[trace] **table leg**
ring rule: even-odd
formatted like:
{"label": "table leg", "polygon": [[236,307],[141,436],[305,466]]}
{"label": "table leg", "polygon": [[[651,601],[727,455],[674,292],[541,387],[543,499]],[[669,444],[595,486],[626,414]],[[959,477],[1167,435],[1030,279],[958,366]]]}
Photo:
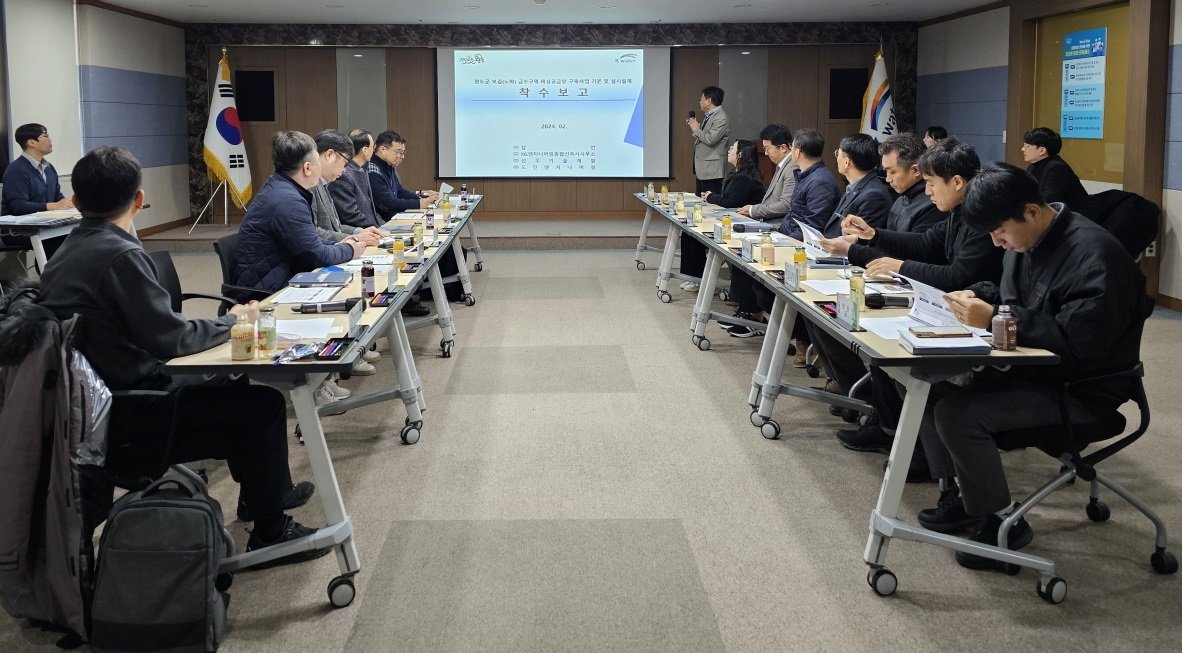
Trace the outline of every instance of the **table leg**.
{"label": "table leg", "polygon": [[475,298],[472,292],[472,286],[465,259],[462,246],[458,237],[452,240],[452,250],[458,265],[458,276],[462,286],[464,294],[463,298],[466,305],[471,306],[475,304]]}
{"label": "table leg", "polygon": [[864,554],[864,561],[876,569],[884,566],[890,538],[875,527],[875,516],[895,519],[898,513],[910,463],[917,439],[931,384],[909,376],[907,368],[895,368],[883,368],[894,378],[905,385],[906,393],[900,418],[877,503],[871,517],[871,528]]}
{"label": "table leg", "polygon": [[[774,439],[780,435],[780,426],[775,420],[771,419],[775,402],[780,393],[782,376],[791,342],[791,333],[796,317],[796,310],[786,304],[778,294],[775,302],[784,304],[776,330],[772,331],[770,321],[765,336],[765,348],[767,336],[776,332],[775,340],[767,365],[767,371],[758,395],[758,407],[750,417],[752,424],[758,427],[765,438]],[[771,319],[775,318],[776,307],[774,304]],[[753,375],[753,384],[757,382],[757,375]],[[761,358],[766,351],[761,350]]]}
{"label": "table leg", "polygon": [[708,249],[707,258],[701,283],[691,318],[691,329],[696,339],[704,338],[706,324],[710,321],[711,306],[722,264],[722,259],[714,249]]}
{"label": "table leg", "polygon": [[652,216],[652,208],[646,206],[646,212],[642,224],[637,244],[635,258],[636,266],[638,270],[645,270],[645,265],[642,260],[643,252],[648,249],[646,242],[649,228],[651,224]]}
{"label": "table leg", "polygon": [[[480,272],[483,268],[483,262],[482,251],[475,230],[473,217],[469,216],[466,223],[466,229],[472,244],[469,250],[474,253],[476,258],[475,271]],[[466,270],[466,262],[462,254],[458,260],[462,269]],[[464,291],[469,292],[467,286]]]}
{"label": "table leg", "polygon": [[658,271],[656,287],[658,288],[657,295],[662,302],[667,303],[671,302],[671,296],[667,290],[668,283],[680,233],[680,229],[675,224],[669,224],[668,231],[660,265]]}
{"label": "table leg", "polygon": [[[770,314],[767,329],[754,372],[752,376],[752,385],[749,394],[748,404],[754,410],[760,405],[760,390],[767,381],[770,364],[775,350],[782,336],[782,325],[785,311],[788,303],[776,295]],[[791,329],[788,329],[788,338],[791,338]]]}
{"label": "table leg", "polygon": [[[301,430],[313,478],[320,496],[326,523],[326,528],[348,522],[343,500],[314,400],[314,390],[319,384],[319,379],[309,379],[309,383],[293,388],[290,392],[293,405]],[[346,538],[335,547],[339,568],[343,575],[353,575],[360,570],[359,558],[350,528]]]}
{"label": "table leg", "polygon": [[47,257],[42,240],[41,234],[34,233],[30,238],[31,245],[33,249],[38,272],[43,274],[47,264]]}
{"label": "table leg", "polygon": [[453,317],[440,272],[436,263],[428,271],[428,280],[436,309],[436,322],[440,327],[442,335],[440,346],[445,356],[449,355],[451,345],[454,341]]}

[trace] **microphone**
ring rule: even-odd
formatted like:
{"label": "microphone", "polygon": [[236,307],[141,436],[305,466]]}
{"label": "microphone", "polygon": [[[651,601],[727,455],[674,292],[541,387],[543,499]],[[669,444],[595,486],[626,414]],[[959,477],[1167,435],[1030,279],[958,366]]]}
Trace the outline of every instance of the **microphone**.
{"label": "microphone", "polygon": [[363,302],[363,311],[365,306],[363,298],[355,297],[341,301],[318,303],[304,303],[296,305],[293,309],[295,312],[307,314],[312,313],[345,312],[349,312],[359,302]]}
{"label": "microphone", "polygon": [[692,118],[696,118],[696,113],[694,110],[690,110],[689,113],[689,118],[694,119]]}
{"label": "microphone", "polygon": [[892,307],[910,307],[912,304],[912,297],[885,295],[878,293],[867,293],[865,296],[865,303],[868,308],[877,309]]}

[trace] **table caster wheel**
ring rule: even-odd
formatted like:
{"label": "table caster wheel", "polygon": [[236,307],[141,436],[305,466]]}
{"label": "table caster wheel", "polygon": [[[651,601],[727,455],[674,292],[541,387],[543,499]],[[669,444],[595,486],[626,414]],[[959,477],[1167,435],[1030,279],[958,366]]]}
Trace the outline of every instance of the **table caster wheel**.
{"label": "table caster wheel", "polygon": [[711,347],[711,341],[707,338],[701,337],[697,343],[698,348],[702,351],[709,351]]}
{"label": "table caster wheel", "polygon": [[454,342],[453,340],[441,340],[440,343],[441,356],[444,358],[451,358],[452,350]]}
{"label": "table caster wheel", "polygon": [[806,372],[807,376],[814,379],[820,377],[820,369],[815,365],[808,365],[806,368]]}
{"label": "table caster wheel", "polygon": [[352,603],[356,595],[355,585],[350,577],[338,576],[329,582],[327,590],[330,603],[337,608],[342,608],[346,607]]}
{"label": "table caster wheel", "polygon": [[475,266],[475,271],[480,273],[483,269],[483,263],[481,262],[477,262]]}
{"label": "table caster wheel", "polygon": [[1085,511],[1089,519],[1094,522],[1100,522],[1107,521],[1111,515],[1111,510],[1106,504],[1098,499],[1091,499],[1089,503],[1085,506]]}
{"label": "table caster wheel", "polygon": [[1044,582],[1041,577],[1036,584],[1036,590],[1039,596],[1049,603],[1056,605],[1062,603],[1066,596],[1067,588],[1065,580],[1057,576],[1053,576]]}
{"label": "table caster wheel", "polygon": [[1178,562],[1176,556],[1163,548],[1154,552],[1151,556],[1151,566],[1156,573],[1163,575],[1169,575],[1178,572]]}
{"label": "table caster wheel", "polygon": [[753,426],[760,428],[764,424],[766,420],[758,414],[757,407],[753,406],[749,418]]}
{"label": "table caster wheel", "polygon": [[658,297],[662,303],[671,303],[671,294],[666,291],[658,291]]}
{"label": "table caster wheel", "polygon": [[468,294],[463,297],[463,301],[466,306],[473,306],[476,302],[475,296]]}
{"label": "table caster wheel", "polygon": [[406,425],[401,429],[400,436],[403,443],[408,445],[412,445],[418,442],[421,433],[422,421],[415,421]]}
{"label": "table caster wheel", "polygon": [[638,271],[644,271],[646,268],[645,264],[641,261],[637,261],[636,263],[636,267]]}
{"label": "table caster wheel", "polygon": [[894,594],[898,587],[897,577],[889,570],[884,568],[868,571],[867,581],[869,585],[877,595],[884,597],[890,596]]}
{"label": "table caster wheel", "polygon": [[778,439],[780,432],[780,425],[774,420],[768,420],[760,426],[760,431],[762,436],[767,439],[772,440]]}
{"label": "table caster wheel", "polygon": [[720,290],[716,293],[720,300],[725,301],[730,300],[730,295],[729,291],[725,290]]}

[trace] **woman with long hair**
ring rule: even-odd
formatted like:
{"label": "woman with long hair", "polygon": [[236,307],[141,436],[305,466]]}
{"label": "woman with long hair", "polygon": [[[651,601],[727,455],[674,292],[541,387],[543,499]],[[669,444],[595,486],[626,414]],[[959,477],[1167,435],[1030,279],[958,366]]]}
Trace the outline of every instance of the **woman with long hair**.
{"label": "woman with long hair", "polygon": [[[725,178],[721,193],[704,192],[701,197],[710,203],[727,208],[736,208],[752,204],[759,204],[762,200],[765,190],[759,171],[756,146],[752,140],[741,139],[734,142],[728,152],[728,160],[733,168],[732,172]],[[681,237],[681,274],[688,276],[702,278],[707,255],[706,247],[684,232]],[[700,285],[698,281],[691,280],[681,284],[682,288],[689,291],[696,291]]]}

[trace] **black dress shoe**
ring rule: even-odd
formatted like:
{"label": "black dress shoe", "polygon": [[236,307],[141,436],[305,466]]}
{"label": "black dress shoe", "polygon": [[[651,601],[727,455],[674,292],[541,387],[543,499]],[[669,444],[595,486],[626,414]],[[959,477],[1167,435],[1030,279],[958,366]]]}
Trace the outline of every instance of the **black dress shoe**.
{"label": "black dress shoe", "polygon": [[924,528],[943,533],[952,533],[964,530],[979,528],[983,521],[980,517],[969,515],[965,511],[959,488],[954,485],[949,489],[941,492],[936,507],[920,510],[918,514],[918,521]]}
{"label": "black dress shoe", "polygon": [[411,299],[401,310],[402,316],[419,317],[430,315],[430,309],[426,307],[416,300]]}
{"label": "black dress shoe", "polygon": [[[964,567],[975,570],[1005,570],[1007,564],[994,559],[958,551],[955,555],[957,563]],[[1003,520],[993,513],[985,517],[981,527],[970,539],[975,542],[992,546],[998,546],[998,531]],[[1006,548],[1013,551],[1018,551],[1030,544],[1033,539],[1033,531],[1027,522],[1020,518],[1010,529]]]}
{"label": "black dress shoe", "polygon": [[[313,495],[315,491],[315,485],[309,481],[304,481],[293,485],[285,496],[282,510],[291,510],[303,506]],[[250,511],[249,507],[244,500],[240,498],[238,502],[236,514],[238,519],[245,522],[253,521],[253,516]]]}
{"label": "black dress shoe", "polygon": [[[252,532],[248,540],[247,551],[257,551],[272,546],[314,534],[317,530],[305,526],[297,522],[290,516],[284,515],[285,522],[279,536],[271,540],[264,540],[260,537],[256,537],[258,531]],[[332,550],[332,546],[318,549],[301,551],[279,558],[249,567],[249,569],[264,569],[284,565],[300,563],[316,559],[328,554]]]}
{"label": "black dress shoe", "polygon": [[882,453],[889,454],[893,443],[893,437],[882,430],[877,421],[871,420],[856,430],[852,429],[842,429],[837,432],[837,437],[842,446],[853,451]]}

